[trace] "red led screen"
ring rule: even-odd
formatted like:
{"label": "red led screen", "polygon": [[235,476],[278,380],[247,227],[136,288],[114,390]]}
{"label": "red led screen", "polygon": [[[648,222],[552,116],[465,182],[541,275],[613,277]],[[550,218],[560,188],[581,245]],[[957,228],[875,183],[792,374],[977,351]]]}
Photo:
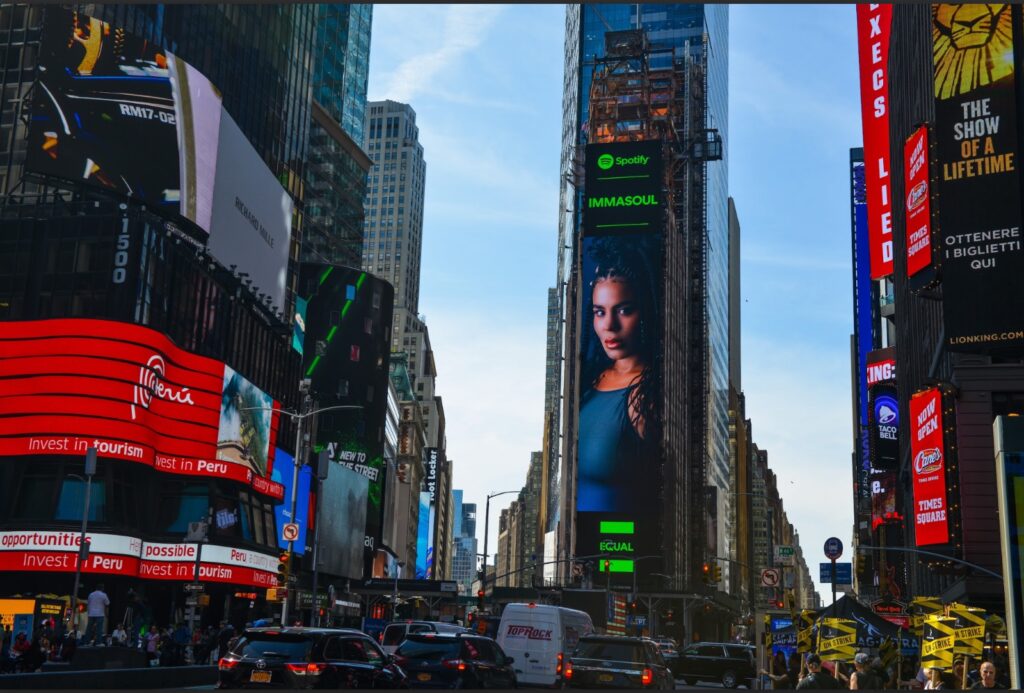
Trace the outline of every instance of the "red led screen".
{"label": "red led screen", "polygon": [[862,115],[865,181],[868,213],[868,231],[870,250],[870,270],[872,279],[877,279],[893,274],[892,208],[889,143],[888,57],[892,4],[857,4],[857,19]]}
{"label": "red led screen", "polygon": [[906,141],[904,147],[904,182],[906,194],[906,231],[907,275],[912,276],[931,264],[931,244],[929,144],[927,126],[921,125]]}
{"label": "red led screen", "polygon": [[276,402],[222,362],[186,352],[161,333],[139,325],[91,319],[56,319],[3,323],[0,340],[0,456],[47,454],[84,455],[88,446],[96,447],[99,456],[143,463],[171,473],[220,476],[250,484],[257,491],[281,500],[283,487],[270,480],[279,415],[268,410],[278,407]]}
{"label": "red led screen", "polygon": [[914,515],[916,546],[948,543],[949,539],[946,490],[944,436],[942,424],[942,397],[939,389],[933,388],[912,395],[910,403],[911,456],[913,473]]}

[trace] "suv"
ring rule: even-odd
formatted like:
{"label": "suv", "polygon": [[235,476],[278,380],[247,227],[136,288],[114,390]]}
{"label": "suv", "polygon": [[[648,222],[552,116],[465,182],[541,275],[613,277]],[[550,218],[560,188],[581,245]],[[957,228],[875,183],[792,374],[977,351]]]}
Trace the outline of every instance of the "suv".
{"label": "suv", "polygon": [[732,643],[698,642],[685,648],[671,664],[676,678],[684,679],[687,685],[692,685],[698,681],[719,682],[726,688],[734,688],[742,682],[752,689],[752,682],[756,677],[756,648],[751,645]]}
{"label": "suv", "polygon": [[645,638],[600,635],[590,635],[581,637],[570,659],[565,664],[563,678],[568,687],[593,689],[598,688],[648,688],[672,690],[676,687],[672,675],[654,642]]}
{"label": "suv", "polygon": [[468,629],[451,623],[407,620],[409,621],[396,621],[387,625],[381,635],[380,643],[387,654],[394,654],[398,647],[411,633],[446,633],[450,634],[469,633]]}
{"label": "suv", "polygon": [[395,662],[406,672],[410,686],[418,688],[515,688],[517,684],[512,657],[508,657],[493,639],[472,634],[415,633],[408,636],[395,653]]}
{"label": "suv", "polygon": [[357,630],[290,627],[286,628],[255,628],[245,630],[231,649],[218,663],[218,688],[395,688],[406,687],[406,677],[390,655],[386,655],[372,638]]}

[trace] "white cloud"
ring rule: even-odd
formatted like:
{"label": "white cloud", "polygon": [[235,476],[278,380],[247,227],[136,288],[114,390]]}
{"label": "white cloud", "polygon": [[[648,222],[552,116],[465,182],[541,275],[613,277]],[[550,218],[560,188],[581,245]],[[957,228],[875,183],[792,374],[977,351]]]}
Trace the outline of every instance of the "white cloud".
{"label": "white cloud", "polygon": [[417,27],[423,37],[436,37],[437,41],[430,41],[428,45],[414,45],[412,49],[418,51],[406,58],[395,68],[386,84],[380,91],[382,98],[409,103],[420,93],[432,91],[436,82],[447,69],[458,64],[461,59],[483,43],[489,30],[504,9],[498,5],[450,5],[445,11],[439,36],[435,26],[421,25]]}
{"label": "white cloud", "polygon": [[[848,547],[853,521],[853,507],[851,457],[853,442],[848,344],[844,342],[829,350],[810,351],[797,340],[786,343],[744,335],[743,354],[743,385],[746,393],[747,415],[752,421],[753,441],[768,452],[769,467],[776,473],[787,516],[800,536],[800,542],[813,579],[817,582],[819,562],[825,560],[820,549],[828,537],[837,535]],[[819,591],[827,603],[829,586],[818,585]]]}
{"label": "white cloud", "polygon": [[[488,493],[522,488],[531,453],[542,448],[546,327],[544,311],[538,309],[535,320],[529,324],[508,322],[499,300],[490,313],[470,313],[462,306],[429,307],[426,315],[438,371],[436,392],[442,397],[446,420],[447,456],[454,461],[453,487],[465,490],[464,502],[478,502],[478,536],[483,534],[483,501]],[[498,508],[506,507],[516,497],[510,494],[493,501],[490,551],[496,550]]]}

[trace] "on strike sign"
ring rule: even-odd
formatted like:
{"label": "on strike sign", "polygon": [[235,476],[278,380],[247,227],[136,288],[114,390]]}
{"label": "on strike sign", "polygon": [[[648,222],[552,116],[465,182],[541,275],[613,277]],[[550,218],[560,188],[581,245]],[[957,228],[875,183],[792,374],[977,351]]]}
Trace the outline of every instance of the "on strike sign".
{"label": "on strike sign", "polygon": [[949,539],[946,490],[944,447],[942,420],[942,394],[936,387],[912,395],[910,402],[911,450],[913,469],[914,519],[917,546],[948,543]]}

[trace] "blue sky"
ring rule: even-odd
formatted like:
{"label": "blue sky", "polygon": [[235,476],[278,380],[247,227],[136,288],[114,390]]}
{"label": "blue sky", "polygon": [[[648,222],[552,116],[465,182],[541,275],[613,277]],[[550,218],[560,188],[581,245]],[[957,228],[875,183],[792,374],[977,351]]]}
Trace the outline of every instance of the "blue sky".
{"label": "blue sky", "polygon": [[[437,390],[445,402],[448,457],[454,461],[455,487],[465,489],[465,501],[480,503],[478,536],[482,537],[484,495],[522,487],[531,451],[541,449],[547,290],[554,283],[563,66],[564,5],[528,5],[375,5],[371,46],[369,98],[409,102],[416,111],[427,164],[420,308],[429,325],[438,371]],[[833,533],[849,545],[852,518],[849,336],[852,330],[849,236],[848,150],[861,142],[856,56],[855,12],[852,5],[735,5],[730,8],[730,140],[727,144],[731,189],[741,221],[743,384],[755,442],[768,451],[790,521],[796,526],[815,579],[823,541]],[[489,549],[496,550],[497,514],[512,496],[493,502]]]}

